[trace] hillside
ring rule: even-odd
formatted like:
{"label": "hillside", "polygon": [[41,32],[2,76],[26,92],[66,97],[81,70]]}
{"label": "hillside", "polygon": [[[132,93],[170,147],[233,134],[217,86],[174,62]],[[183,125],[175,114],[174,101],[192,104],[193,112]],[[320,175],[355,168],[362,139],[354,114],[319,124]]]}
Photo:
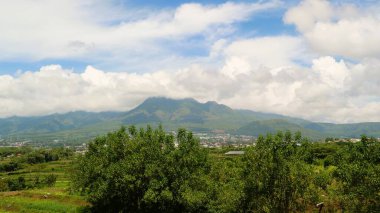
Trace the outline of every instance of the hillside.
{"label": "hillside", "polygon": [[114,112],[106,112],[96,113],[90,112],[79,111],[75,112],[71,112],[63,114],[55,114],[46,116],[24,117],[13,117],[5,119],[0,119],[0,134],[4,135],[16,133],[45,133],[58,131],[67,130],[78,128],[88,125],[114,119],[119,117],[120,113]]}
{"label": "hillside", "polygon": [[157,97],[147,99],[140,105],[126,114],[121,120],[123,124],[133,124],[137,125],[146,124],[161,124],[170,129],[176,129],[179,127],[185,127],[193,130],[204,131],[215,129],[229,130],[236,129],[254,120],[260,120],[286,118],[291,120],[292,118],[274,114],[257,112],[246,110],[235,110],[225,105],[210,101],[205,103],[200,103],[193,99],[185,99],[179,100]]}
{"label": "hillside", "polygon": [[13,117],[0,119],[0,134],[2,138],[10,140],[28,140],[44,142],[49,141],[58,140],[66,142],[84,142],[91,138],[116,129],[122,125],[136,125],[140,127],[147,125],[147,124],[156,125],[162,124],[167,130],[175,130],[180,127],[184,127],[197,132],[208,132],[216,129],[225,131],[234,134],[255,135],[264,134],[281,130],[301,131],[304,135],[314,139],[321,139],[325,137],[360,137],[361,134],[366,134],[370,136],[380,137],[380,123],[333,124],[331,123],[317,123],[297,118],[275,114],[258,112],[247,110],[233,109],[227,106],[210,101],[211,102],[201,103],[193,99],[182,99],[178,100],[160,97],[149,98],[132,110],[125,112],[99,112],[99,113],[79,111],[62,114],[56,114],[44,116],[26,117]]}
{"label": "hillside", "polygon": [[284,131],[288,130],[292,132],[295,132],[300,131],[304,136],[315,139],[322,139],[324,138],[324,134],[315,130],[306,128],[296,123],[292,123],[286,120],[282,119],[273,119],[269,120],[263,120],[250,122],[250,123],[241,127],[235,131],[233,131],[233,133],[243,135],[254,135],[252,136],[265,135],[266,133],[270,133],[274,134],[278,131]]}

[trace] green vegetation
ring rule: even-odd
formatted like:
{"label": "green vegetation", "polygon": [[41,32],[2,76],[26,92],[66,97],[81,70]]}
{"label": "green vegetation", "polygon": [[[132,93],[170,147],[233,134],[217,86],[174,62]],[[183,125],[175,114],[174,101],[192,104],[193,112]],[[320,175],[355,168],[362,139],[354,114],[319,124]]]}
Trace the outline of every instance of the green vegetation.
{"label": "green vegetation", "polygon": [[118,212],[155,211],[168,212],[188,211],[195,212],[204,211],[207,198],[204,189],[207,185],[207,179],[203,178],[209,169],[206,150],[201,148],[193,136],[184,130],[180,130],[177,137],[179,146],[175,149],[173,137],[165,133],[162,128],[154,130],[149,127],[138,131],[132,126],[127,133],[124,127],[118,131],[99,138],[89,144],[88,151],[83,157],[79,158],[73,178],[73,187],[88,195],[88,199],[93,205],[93,209],[98,212]]}
{"label": "green vegetation", "polygon": [[359,138],[361,134],[365,134],[376,137],[380,137],[380,123],[335,124],[325,123],[318,123],[296,118],[276,114],[256,112],[248,110],[234,110],[224,105],[213,102],[200,103],[193,99],[188,99],[176,100],[165,98],[149,98],[130,112],[102,112],[98,113],[84,112],[72,112],[64,114],[55,114],[46,116],[28,117],[15,117],[0,119],[0,145],[8,145],[13,142],[19,142],[23,141],[35,145],[47,145],[57,147],[67,145],[78,145],[96,137],[105,134],[110,131],[115,131],[122,125],[135,125],[138,127],[144,127],[148,124],[156,127],[160,124],[164,125],[168,130],[176,130],[179,128],[184,128],[198,132],[210,132],[214,130],[222,130],[228,133],[237,134],[258,136],[260,134],[270,132],[274,134],[278,131],[282,131],[289,130],[293,132],[300,131],[305,136],[314,140],[319,140],[327,137],[342,138]]}
{"label": "green vegetation", "polygon": [[[373,212],[380,211],[380,144],[377,140],[363,136],[361,142],[355,144],[349,143],[329,143],[319,144],[311,143],[298,133],[293,135],[289,132],[279,132],[274,135],[269,134],[265,137],[259,137],[255,146],[244,149],[244,156],[227,156],[220,150],[202,148],[190,132],[180,129],[176,138],[164,132],[161,127],[154,129],[150,128],[137,130],[133,125],[127,130],[123,128],[104,137],[99,137],[89,144],[88,152],[76,160],[72,186],[84,195],[91,204],[94,212],[214,212],[313,212],[316,203],[324,202],[324,212]],[[179,147],[174,147],[176,141]]]}
{"label": "green vegetation", "polygon": [[324,202],[323,212],[380,212],[380,142],[375,139],[364,136],[356,143],[333,142],[329,138],[326,143],[311,143],[299,133],[292,134],[288,131],[259,137],[254,146],[238,148],[246,153],[242,155],[225,155],[226,151],[237,150],[233,147],[213,148],[203,148],[191,132],[180,128],[175,136],[164,131],[162,127],[154,128],[149,127],[137,129],[133,126],[106,134],[91,141],[85,154],[74,154],[72,150],[61,148],[46,149],[20,148],[0,148],[0,212],[183,212],[317,212],[316,203]]}
{"label": "green vegetation", "polygon": [[0,164],[0,172],[10,172],[19,170],[23,168],[27,164],[38,164],[47,162],[56,161],[63,158],[67,158],[73,155],[73,151],[69,149],[60,148],[52,149],[43,149],[33,150],[26,148],[20,148],[22,149],[14,148],[4,148],[4,150],[0,152],[1,158],[8,158],[10,159]]}
{"label": "green vegetation", "polygon": [[304,212],[309,207],[318,202],[318,195],[313,184],[313,167],[305,162],[305,157],[307,160],[307,141],[302,139],[299,133],[293,138],[289,131],[284,134],[280,132],[276,136],[269,135],[265,138],[260,136],[257,141],[256,147],[247,150],[245,158],[243,181],[245,183],[244,192],[244,198],[243,205],[244,209],[255,212]]}
{"label": "green vegetation", "polygon": [[363,136],[359,145],[348,145],[346,149],[338,151],[334,159],[334,165],[337,167],[334,174],[339,184],[341,184],[339,188],[340,204],[343,208],[357,212],[378,212],[380,209],[380,150],[379,141]]}
{"label": "green vegetation", "polygon": [[324,135],[319,132],[313,129],[303,127],[301,124],[293,123],[289,121],[282,119],[272,119],[268,120],[265,120],[255,121],[248,123],[248,124],[241,127],[232,133],[234,133],[240,135],[252,135],[256,136],[261,134],[264,133],[270,133],[274,134],[279,131],[290,130],[288,131],[297,132],[302,132],[303,135],[309,138],[316,139],[314,140],[319,140],[323,139]]}
{"label": "green vegetation", "polygon": [[69,186],[69,179],[71,164],[73,156],[73,151],[61,148],[55,149],[33,149],[28,147],[16,148],[0,147],[0,166],[16,164],[20,166],[10,171],[0,171],[0,212],[77,212],[85,209],[88,204],[83,197],[70,193]]}

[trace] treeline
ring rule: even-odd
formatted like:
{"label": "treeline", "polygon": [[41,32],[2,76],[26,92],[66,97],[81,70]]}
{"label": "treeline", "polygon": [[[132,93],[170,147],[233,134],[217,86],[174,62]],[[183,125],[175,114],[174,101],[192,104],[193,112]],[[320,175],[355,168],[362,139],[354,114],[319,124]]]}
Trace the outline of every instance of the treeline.
{"label": "treeline", "polygon": [[0,155],[3,160],[8,158],[10,159],[4,162],[0,162],[0,172],[11,172],[19,170],[23,168],[28,164],[35,164],[44,163],[66,158],[72,156],[75,152],[71,149],[64,148],[42,149],[36,149],[34,150],[28,147],[24,148],[0,148]]}
{"label": "treeline", "polygon": [[57,176],[53,174],[50,174],[43,177],[36,176],[32,179],[28,181],[22,176],[17,177],[19,178],[7,178],[9,179],[1,178],[0,181],[0,192],[9,191],[14,191],[27,189],[38,188],[46,187],[50,187],[54,185],[57,179]]}
{"label": "treeline", "polygon": [[16,155],[20,155],[31,152],[32,150],[32,148],[31,147],[23,146],[21,147],[0,147],[0,160],[6,157],[10,157]]}
{"label": "treeline", "polygon": [[150,127],[138,130],[132,126],[127,129],[122,128],[105,136],[97,138],[88,144],[88,152],[76,160],[72,180],[72,189],[86,195],[94,212],[302,212],[315,210],[315,204],[324,202],[324,211],[380,212],[380,144],[377,140],[363,136],[360,143],[311,143],[298,133],[293,135],[289,132],[259,137],[255,146],[246,148],[243,156],[228,157],[200,146],[198,139],[184,129],[180,129],[176,137],[166,133],[160,126],[157,130]]}
{"label": "treeline", "polygon": [[22,169],[29,169],[32,165],[50,162],[68,158],[74,154],[73,150],[64,148],[42,149],[33,149],[29,147],[13,148],[15,147],[2,147],[0,150],[0,192],[7,191],[12,191],[53,186],[57,180],[57,176],[53,174],[49,174],[45,175],[30,177],[29,174],[27,178],[22,175],[23,173]]}

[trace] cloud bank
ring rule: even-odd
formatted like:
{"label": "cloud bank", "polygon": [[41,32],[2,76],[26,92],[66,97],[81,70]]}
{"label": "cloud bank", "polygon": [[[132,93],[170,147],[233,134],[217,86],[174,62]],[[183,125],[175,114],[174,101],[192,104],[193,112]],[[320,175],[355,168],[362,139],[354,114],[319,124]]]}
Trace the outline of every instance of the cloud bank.
{"label": "cloud bank", "polygon": [[[234,36],[236,23],[243,22],[257,12],[280,6],[278,1],[254,3],[236,3],[230,2],[215,5],[185,4],[171,10],[161,10],[148,16],[135,11],[133,20],[111,4],[96,0],[80,1],[46,1],[40,0],[45,4],[43,14],[40,7],[36,7],[14,20],[0,18],[0,27],[14,25],[0,34],[0,59],[18,57],[27,60],[50,57],[65,58],[105,58],[110,64],[127,59],[141,68],[148,64],[154,64],[153,70],[146,72],[133,72],[129,66],[120,72],[112,72],[89,66],[83,70],[70,70],[58,65],[49,65],[35,71],[20,72],[14,75],[0,75],[0,117],[39,115],[80,110],[94,111],[129,110],[150,96],[164,96],[174,98],[192,97],[200,101],[216,101],[232,107],[284,114],[317,121],[346,123],[351,122],[380,121],[380,24],[379,7],[358,6],[354,4],[339,3],[323,0],[306,0],[286,10],[283,19],[284,23],[296,27],[296,35]],[[198,44],[208,51],[205,57],[186,57],[176,52],[179,47],[193,46],[191,42],[194,36],[202,36],[201,40],[194,43],[196,49]],[[27,1],[18,0],[8,6],[18,8],[22,13],[25,5],[32,4]],[[68,10],[50,20],[45,18],[55,11],[57,7]],[[14,36],[24,32],[29,27],[30,36],[26,39]],[[0,7],[0,15],[15,9]],[[40,14],[30,19],[30,14]],[[45,25],[35,25],[41,22]]]}
{"label": "cloud bank", "polygon": [[358,60],[370,57],[380,57],[380,22],[379,9],[374,5],[369,8],[359,8],[352,4],[341,4],[337,6],[332,5],[330,1],[324,0],[305,0],[298,5],[288,10],[284,17],[285,23],[294,24],[302,35],[313,49],[321,54],[339,56],[345,57]]}
{"label": "cloud bank", "polygon": [[[36,1],[22,0],[13,0],[1,5],[0,10],[0,61],[7,60],[37,61],[47,59],[70,59],[93,62],[103,66],[110,67],[116,70],[122,70],[123,65],[139,71],[149,71],[167,56],[178,59],[181,55],[179,48],[183,48],[186,42],[193,37],[199,37],[201,42],[212,42],[222,36],[229,35],[235,31],[233,24],[245,21],[255,14],[279,6],[278,1],[268,1],[261,3],[240,3],[228,2],[221,4],[184,3],[175,8],[154,9],[136,8],[120,5],[111,0],[85,0],[81,1],[73,0],[40,0]],[[202,44],[192,48],[205,48]],[[151,63],[141,63],[142,59]],[[173,62],[172,67],[176,66]]]}
{"label": "cloud bank", "polygon": [[[235,108],[253,109],[258,111],[273,112],[306,118],[318,121],[352,122],[365,121],[380,121],[379,109],[380,73],[376,70],[380,65],[380,60],[371,60],[358,64],[351,64],[344,61],[337,61],[331,57],[323,57],[313,60],[312,68],[292,67],[270,68],[262,66],[250,68],[250,61],[234,55],[235,61],[231,62],[228,58],[221,70],[210,71],[196,65],[174,72],[159,71],[145,74],[104,72],[89,66],[81,73],[76,73],[71,70],[66,70],[57,65],[46,66],[35,72],[25,72],[15,77],[11,76],[0,76],[0,116],[21,115],[34,115],[81,110],[97,111],[116,110],[129,110],[142,102],[145,98],[153,96],[165,96],[175,98],[193,97],[200,101],[214,100],[228,105]],[[246,70],[238,73],[234,70]]]}

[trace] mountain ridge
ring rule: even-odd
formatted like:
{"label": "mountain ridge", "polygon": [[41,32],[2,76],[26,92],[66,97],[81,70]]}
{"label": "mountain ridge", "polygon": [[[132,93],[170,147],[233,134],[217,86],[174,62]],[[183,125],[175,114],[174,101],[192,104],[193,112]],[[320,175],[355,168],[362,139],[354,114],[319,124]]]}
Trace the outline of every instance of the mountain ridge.
{"label": "mountain ridge", "polygon": [[366,134],[370,136],[380,137],[380,122],[369,122],[345,124],[322,123],[309,121],[304,119],[271,113],[267,113],[241,109],[233,109],[225,105],[212,101],[201,103],[192,98],[180,99],[174,99],[162,97],[152,97],[145,100],[140,104],[131,110],[124,112],[94,112],[78,111],[59,114],[59,113],[43,116],[39,116],[21,117],[15,116],[0,119],[0,136],[17,135],[32,138],[46,138],[43,140],[52,140],[53,138],[68,137],[75,137],[88,139],[100,134],[116,129],[122,125],[132,125],[143,126],[148,124],[155,125],[161,124],[169,130],[174,130],[180,127],[184,127],[194,131],[210,132],[216,129],[224,131],[233,134],[255,135],[282,130],[300,131],[306,136],[315,139],[321,139],[325,137],[358,137],[362,134]]}

